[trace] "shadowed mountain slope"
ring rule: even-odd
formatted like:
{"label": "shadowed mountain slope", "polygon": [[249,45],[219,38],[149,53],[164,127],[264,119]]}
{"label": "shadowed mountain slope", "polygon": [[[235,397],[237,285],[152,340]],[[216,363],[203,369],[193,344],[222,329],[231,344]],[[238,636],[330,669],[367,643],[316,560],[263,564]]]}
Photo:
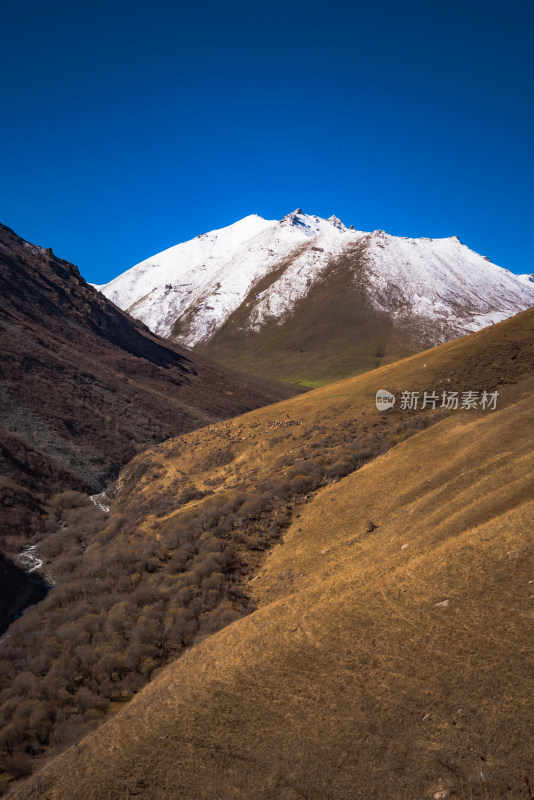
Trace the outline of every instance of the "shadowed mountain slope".
{"label": "shadowed mountain slope", "polygon": [[33,580],[21,569],[0,554],[0,585],[2,589],[0,593],[0,635],[4,633],[10,622],[31,603],[42,599],[46,591],[45,585],[37,580]]}
{"label": "shadowed mountain slope", "polygon": [[[81,278],[76,267],[55,257],[52,252],[26,242],[5,226],[0,225],[0,552],[13,557],[43,534],[46,528],[47,502],[51,495],[70,489],[95,492],[115,478],[121,467],[148,445],[294,394],[294,390],[225,370],[160,339],[104,298]],[[0,628],[36,594],[35,586],[6,561],[5,579],[0,582]]]}
{"label": "shadowed mountain slope", "polygon": [[242,412],[293,393],[289,389],[239,375],[209,364],[150,333],[146,327],[115,307],[82,279],[76,267],[55,257],[52,252],[26,242],[9,229],[0,225],[1,358],[0,367],[0,454],[2,470],[26,488],[56,489],[58,485],[95,490],[117,474],[119,468],[148,444]]}
{"label": "shadowed mountain slope", "polygon": [[[530,310],[495,326],[364,375],[190,434],[139,456],[121,475],[118,506],[126,514],[130,502],[147,504],[137,523],[145,541],[165,537],[165,526],[215,501],[200,497],[177,509],[150,505],[150,500],[163,500],[178,477],[187,475],[200,491],[211,483],[217,496],[259,485],[287,505],[291,518],[283,539],[266,556],[252,550],[247,591],[256,602],[256,610],[203,640],[162,671],[126,708],[9,793],[10,798],[97,800],[136,796],[149,800],[177,797],[198,800],[329,800],[430,798],[437,796],[523,797],[522,772],[533,774],[531,743],[534,734],[531,689],[534,678],[531,633],[533,612],[534,432],[534,312]],[[499,391],[496,410],[411,411],[398,407],[380,414],[373,405],[377,389],[393,391]],[[365,466],[349,466],[347,449],[366,442]],[[226,464],[212,460],[216,451],[226,453]],[[303,502],[290,508],[290,498],[300,493]],[[317,482],[315,469],[327,480]]]}

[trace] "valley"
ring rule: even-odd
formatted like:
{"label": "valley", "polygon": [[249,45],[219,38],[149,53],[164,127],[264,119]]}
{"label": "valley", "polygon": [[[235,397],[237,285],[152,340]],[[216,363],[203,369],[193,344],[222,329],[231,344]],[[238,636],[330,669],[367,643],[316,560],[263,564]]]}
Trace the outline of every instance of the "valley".
{"label": "valley", "polygon": [[68,3],[10,3],[3,9],[0,228],[0,800],[534,800],[534,318],[532,109],[534,4],[450,3]]}
{"label": "valley", "polygon": [[[485,759],[495,797],[521,791],[521,772],[528,768],[529,719],[523,697],[529,678],[527,627],[532,550],[527,535],[532,518],[531,453],[534,319],[532,309],[502,323],[368,373],[170,440],[137,456],[120,474],[107,520],[101,511],[88,538],[77,533],[69,551],[60,533],[49,560],[57,583],[47,599],[14,624],[24,631],[0,662],[8,683],[0,696],[5,730],[14,706],[9,676],[19,663],[29,664],[34,678],[26,685],[28,723],[18,722],[22,746],[53,755],[88,731],[89,735],[48,762],[35,777],[14,786],[7,796],[26,799],[43,790],[49,798],[119,798],[125,790],[147,798],[164,798],[171,791],[194,797],[330,798],[431,796],[430,790],[479,791],[478,764]],[[373,402],[377,389],[421,391],[447,387],[459,391],[499,391],[496,410],[377,410]],[[71,530],[87,514],[80,498],[62,499]],[[28,722],[37,708],[54,708],[55,722],[49,713],[48,740]],[[49,654],[46,662],[31,667],[30,641]],[[83,774],[81,785],[69,777]]]}
{"label": "valley", "polygon": [[100,492],[114,481],[122,467],[146,447],[168,438],[294,394],[297,390],[229,371],[188,353],[150,333],[147,329],[111,304],[83,280],[75,266],[55,257],[51,250],[28,243],[0,224],[0,287],[3,305],[0,311],[0,548],[2,583],[0,602],[0,627],[2,631],[28,607],[47,596],[54,581],[42,554],[50,552],[50,542],[66,526],[57,510],[70,490],[85,509],[77,523],[79,536],[87,536],[94,530],[91,515],[104,519],[102,503],[94,509],[89,494]]}

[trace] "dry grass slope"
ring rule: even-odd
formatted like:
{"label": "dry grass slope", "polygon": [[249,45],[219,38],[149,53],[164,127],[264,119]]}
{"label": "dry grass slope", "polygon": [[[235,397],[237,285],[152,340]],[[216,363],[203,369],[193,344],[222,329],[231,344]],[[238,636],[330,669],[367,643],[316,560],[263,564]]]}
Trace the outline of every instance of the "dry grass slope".
{"label": "dry grass slope", "polygon": [[[452,797],[526,798],[523,773],[534,774],[532,696],[534,669],[531,632],[534,607],[533,487],[534,459],[534,314],[532,310],[492,328],[378,370],[182,438],[179,445],[162,445],[153,452],[160,487],[174,480],[177,472],[195,476],[197,488],[208,479],[222,491],[252,473],[271,472],[283,454],[299,456],[335,427],[357,420],[355,437],[375,426],[391,425],[392,448],[356,471],[320,489],[296,510],[282,542],[258,560],[249,588],[259,605],[255,611],[199,643],[161,672],[130,704],[82,742],[51,761],[39,774],[12,789],[10,799],[87,800],[124,798],[200,800],[420,800],[448,790]],[[381,418],[372,406],[376,389],[440,388],[440,383],[454,389],[500,389],[498,410],[454,412],[404,441],[393,425],[403,417],[398,409]],[[203,473],[198,459],[231,436],[234,461]],[[154,535],[154,519],[147,516],[143,523],[146,536]]]}
{"label": "dry grass slope", "polygon": [[257,333],[250,330],[250,315],[254,307],[256,292],[264,292],[275,275],[255,286],[248,297],[207,344],[197,346],[194,350],[225,366],[258,376],[316,387],[370,370],[431,346],[436,332],[424,330],[429,324],[422,319],[412,319],[408,322],[393,321],[389,313],[377,311],[369,299],[372,291],[368,284],[364,246],[360,244],[338,259],[332,259],[325,279],[314,285],[287,318],[268,320]]}

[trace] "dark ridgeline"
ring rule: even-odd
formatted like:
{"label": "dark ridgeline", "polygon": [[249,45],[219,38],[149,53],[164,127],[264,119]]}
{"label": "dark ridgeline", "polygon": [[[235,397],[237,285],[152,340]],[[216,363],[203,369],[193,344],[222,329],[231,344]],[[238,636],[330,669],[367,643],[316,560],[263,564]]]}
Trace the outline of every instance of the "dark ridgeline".
{"label": "dark ridgeline", "polygon": [[136,322],[83,280],[75,266],[54,256],[52,252],[28,243],[0,224],[0,473],[2,505],[10,510],[19,500],[22,507],[39,504],[38,494],[71,489],[96,491],[117,475],[119,468],[146,446],[294,394],[295,390],[244,376],[216,366],[152,334],[142,323]]}
{"label": "dark ridgeline", "polygon": [[152,334],[142,323],[135,321],[82,279],[76,267],[45,250],[28,243],[0,224],[0,348],[0,428],[4,428],[1,441],[2,470],[28,489],[65,487],[67,477],[74,488],[98,489],[146,445],[295,394],[295,390],[222,369]]}
{"label": "dark ridgeline", "polygon": [[[37,541],[46,530],[47,503],[51,495],[69,490],[97,492],[117,476],[119,469],[148,445],[292,395],[295,390],[220,368],[163,340],[112,304],[80,276],[77,267],[56,257],[51,251],[26,242],[8,228],[0,224],[0,552],[13,558],[25,545]],[[43,590],[35,576],[31,581],[10,562],[3,562],[0,586],[0,628]]]}

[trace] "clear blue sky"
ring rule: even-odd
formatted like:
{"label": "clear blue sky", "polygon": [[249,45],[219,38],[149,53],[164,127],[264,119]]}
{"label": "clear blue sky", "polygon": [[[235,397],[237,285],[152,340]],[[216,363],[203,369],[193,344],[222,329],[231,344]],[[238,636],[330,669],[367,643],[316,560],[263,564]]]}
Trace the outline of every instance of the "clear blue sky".
{"label": "clear blue sky", "polygon": [[532,244],[534,161],[532,40],[534,36],[534,4],[528,0],[501,2],[470,0],[369,0],[365,2],[267,2],[263,3],[130,1],[23,2],[7,4],[2,13],[0,123],[0,220],[26,238],[77,264],[85,278],[100,284],[157,251],[252,213],[277,219],[297,207],[324,217],[334,214],[361,230],[385,229],[392,234],[435,237],[458,234],[464,243],[515,272],[533,272]]}

